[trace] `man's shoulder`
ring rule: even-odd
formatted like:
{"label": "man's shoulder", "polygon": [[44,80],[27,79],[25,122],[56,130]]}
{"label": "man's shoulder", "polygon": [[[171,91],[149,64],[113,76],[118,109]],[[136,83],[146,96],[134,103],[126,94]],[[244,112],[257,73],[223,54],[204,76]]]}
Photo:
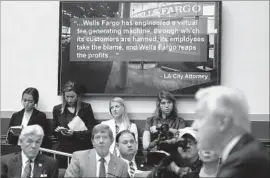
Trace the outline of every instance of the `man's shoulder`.
{"label": "man's shoulder", "polygon": [[247,144],[243,146],[242,150],[239,150],[239,156],[246,160],[256,160],[260,161],[260,162],[264,160],[269,162],[269,155],[266,149],[263,145],[262,143],[257,140],[254,139],[254,140]]}
{"label": "man's shoulder", "polygon": [[118,157],[112,154],[111,155],[111,160],[117,163],[118,164],[124,165],[127,163],[125,161]]}
{"label": "man's shoulder", "polygon": [[266,150],[262,149],[260,144],[255,140],[253,141],[242,145],[240,149],[230,154],[227,159],[223,165],[221,165],[220,171],[218,177],[247,177],[251,178],[262,177],[264,178],[269,177],[269,163],[270,165],[269,158],[269,154]]}
{"label": "man's shoulder", "polygon": [[94,149],[90,149],[86,150],[82,150],[73,152],[73,155],[79,157],[84,157],[89,154],[92,153],[94,153]]}
{"label": "man's shoulder", "polygon": [[252,158],[257,157],[263,155],[267,153],[267,151],[263,144],[252,136],[253,135],[247,134],[246,133],[239,141],[236,146],[238,149],[237,151],[233,152],[233,154],[237,154],[242,157],[247,157],[247,158],[251,157]]}
{"label": "man's shoulder", "polygon": [[15,152],[17,153],[12,153],[1,156],[1,162],[5,162],[6,163],[12,160],[16,161],[16,158],[19,158],[20,154],[20,152]]}
{"label": "man's shoulder", "polygon": [[40,160],[41,159],[43,159],[45,162],[54,163],[58,161],[52,157],[46,156],[48,155],[40,154],[38,155]]}
{"label": "man's shoulder", "polygon": [[[243,165],[249,166],[260,167],[267,164],[269,165],[269,154],[264,146],[257,140],[252,136],[250,135],[245,135],[246,139],[247,140],[243,142],[239,141],[239,143],[235,146],[239,148],[235,151],[232,151],[232,152],[228,157],[226,161],[227,164],[235,165],[239,165],[243,163],[245,164]],[[241,139],[245,139],[245,138],[243,138]]]}

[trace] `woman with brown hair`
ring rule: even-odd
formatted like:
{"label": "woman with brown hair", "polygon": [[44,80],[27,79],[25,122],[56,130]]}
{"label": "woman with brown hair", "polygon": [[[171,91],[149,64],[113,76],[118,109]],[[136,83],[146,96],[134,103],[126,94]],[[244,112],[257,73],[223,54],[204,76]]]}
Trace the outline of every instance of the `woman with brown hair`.
{"label": "woman with brown hair", "polygon": [[177,129],[185,128],[186,124],[183,118],[179,117],[178,114],[176,106],[176,100],[174,96],[170,93],[166,91],[161,91],[158,96],[158,98],[156,104],[156,109],[153,116],[147,118],[145,125],[145,129],[143,135],[143,148],[146,150],[150,150],[154,148],[158,145],[159,139],[158,141],[158,136],[159,134],[157,128],[166,123],[169,128],[169,131],[174,134],[179,130]]}
{"label": "woman with brown hair", "polygon": [[[82,90],[80,86],[74,82],[69,81],[63,86],[62,97],[62,104],[54,106],[53,111],[53,132],[58,139],[59,143],[57,150],[68,153],[72,153],[75,151],[93,148],[91,140],[91,133],[93,128],[97,123],[94,117],[91,105],[88,103],[81,101]],[[79,130],[74,130],[70,128],[70,122],[74,120],[74,119],[82,121],[81,124],[85,126],[85,129]],[[60,159],[60,167],[66,168],[67,161]]]}
{"label": "woman with brown hair", "polygon": [[[39,125],[43,128],[44,134],[43,142],[41,146],[42,147],[51,149],[51,141],[49,137],[50,135],[50,127],[49,122],[46,117],[45,113],[38,110],[36,107],[38,103],[39,99],[39,93],[37,89],[32,87],[28,87],[23,91],[21,101],[24,108],[20,111],[17,112],[12,115],[9,125],[9,128],[15,126],[21,126],[22,130],[25,126],[37,124]],[[9,144],[17,145],[18,141],[19,133],[13,133],[12,129],[11,128],[9,133],[8,131],[8,135],[7,139]]]}

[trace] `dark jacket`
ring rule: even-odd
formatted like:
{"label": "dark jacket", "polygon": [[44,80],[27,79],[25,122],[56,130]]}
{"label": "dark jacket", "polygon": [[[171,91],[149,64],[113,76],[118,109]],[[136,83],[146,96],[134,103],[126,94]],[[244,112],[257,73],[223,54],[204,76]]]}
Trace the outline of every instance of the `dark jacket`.
{"label": "dark jacket", "polygon": [[[68,127],[67,125],[68,123],[65,117],[65,110],[61,115],[61,109],[62,105],[61,104],[54,106],[53,111],[53,134],[57,137],[58,137],[60,146],[63,144],[71,144],[69,145],[73,147],[70,152],[92,148],[91,135],[93,127],[97,124],[97,122],[94,117],[92,108],[90,104],[89,103],[81,102],[81,108],[79,112],[78,111],[78,115],[82,120],[85,124],[88,130],[82,131],[74,131],[73,135],[69,138],[66,138],[68,142],[69,143],[62,143],[61,144],[61,138],[65,137],[59,132],[55,132],[55,129],[59,126]],[[67,110],[67,109],[68,108],[64,109]],[[62,139],[62,140],[66,140],[64,139]]]}
{"label": "dark jacket", "polygon": [[[43,128],[44,134],[43,142],[41,146],[42,147],[51,149],[52,143],[50,139],[51,134],[50,125],[48,120],[46,117],[45,113],[42,112],[36,109],[34,109],[32,114],[29,120],[28,125],[35,125],[35,124],[39,125]],[[9,127],[14,126],[19,126],[22,124],[22,120],[24,115],[24,109],[22,109],[22,110],[13,114],[10,121],[9,126]],[[12,133],[8,133],[8,143],[11,144],[17,145],[18,141],[18,136],[14,136]]]}
{"label": "dark jacket", "polygon": [[160,161],[159,165],[154,167],[152,171],[147,177],[148,178],[168,178],[166,177],[175,178],[180,178],[179,175],[178,175],[173,172],[172,172],[167,168],[169,164],[173,161],[177,164],[178,167],[189,167],[191,170],[192,171],[181,177],[182,178],[199,178],[199,174],[202,166],[203,164],[201,160],[199,159],[199,155],[195,162],[191,163],[188,162],[183,159],[179,154],[179,153],[176,152],[166,157]]}
{"label": "dark jacket", "polygon": [[217,177],[243,178],[269,178],[270,173],[269,168],[270,164],[269,159],[269,155],[266,149],[263,145],[262,143],[261,143],[249,134],[245,134],[235,146],[229,154],[229,155],[225,162],[221,164],[220,168],[218,172]]}
{"label": "dark jacket", "polygon": [[[33,177],[40,177],[42,174],[43,176],[47,175],[47,177],[53,178],[57,178],[59,173],[57,160],[55,159],[42,154],[38,154],[35,160],[34,167]],[[17,152],[19,153],[14,153],[2,156],[1,157],[1,164],[2,164],[7,167],[8,177],[21,177],[22,167],[22,157],[21,152]]]}

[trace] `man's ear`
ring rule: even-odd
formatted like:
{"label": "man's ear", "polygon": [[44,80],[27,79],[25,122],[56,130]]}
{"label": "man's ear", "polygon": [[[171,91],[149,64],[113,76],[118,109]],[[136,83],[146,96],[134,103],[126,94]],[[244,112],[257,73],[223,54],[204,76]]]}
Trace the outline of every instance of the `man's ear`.
{"label": "man's ear", "polygon": [[233,123],[233,118],[230,116],[225,116],[221,118],[220,118],[219,122],[220,121],[219,125],[220,123],[220,127],[219,127],[221,132],[223,132],[230,128]]}
{"label": "man's ear", "polygon": [[21,139],[18,139],[18,144],[21,145],[22,141]]}

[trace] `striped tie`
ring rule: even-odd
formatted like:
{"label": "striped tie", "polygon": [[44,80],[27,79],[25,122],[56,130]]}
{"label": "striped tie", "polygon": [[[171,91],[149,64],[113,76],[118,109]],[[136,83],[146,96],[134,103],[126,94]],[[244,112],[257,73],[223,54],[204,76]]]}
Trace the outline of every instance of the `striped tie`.
{"label": "striped tie", "polygon": [[22,177],[25,178],[30,178],[32,168],[31,164],[32,162],[33,161],[29,159],[27,162],[27,164],[25,166],[24,171]]}
{"label": "striped tie", "polygon": [[129,163],[130,172],[129,170],[130,176],[132,178],[134,177],[135,169],[133,166],[133,162],[131,160]]}

